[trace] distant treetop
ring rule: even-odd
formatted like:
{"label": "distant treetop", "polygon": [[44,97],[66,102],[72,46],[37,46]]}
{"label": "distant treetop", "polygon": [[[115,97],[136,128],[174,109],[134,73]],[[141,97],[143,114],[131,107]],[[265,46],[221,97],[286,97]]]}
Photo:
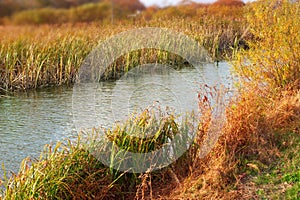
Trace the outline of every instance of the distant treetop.
{"label": "distant treetop", "polygon": [[57,8],[69,8],[78,6],[89,3],[93,3],[108,2],[115,4],[119,7],[126,9],[128,11],[144,10],[145,6],[138,0],[29,0],[31,1],[25,0],[0,0],[0,17],[7,16],[8,16],[16,12],[24,10],[28,10],[38,8],[50,7]]}
{"label": "distant treetop", "polygon": [[246,4],[242,1],[240,0],[217,0],[214,4],[214,5],[218,5],[233,6],[242,6]]}

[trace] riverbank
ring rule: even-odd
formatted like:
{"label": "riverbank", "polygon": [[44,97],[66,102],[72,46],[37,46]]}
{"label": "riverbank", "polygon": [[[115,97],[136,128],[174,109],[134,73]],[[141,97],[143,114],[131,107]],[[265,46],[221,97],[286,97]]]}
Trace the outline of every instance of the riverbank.
{"label": "riverbank", "polygon": [[[73,87],[60,86],[30,90],[25,92],[22,91],[16,92],[12,96],[0,98],[0,128],[2,147],[0,150],[0,161],[5,164],[5,167],[8,172],[12,171],[17,174],[21,161],[28,156],[33,157],[39,157],[44,145],[48,143],[54,143],[65,138],[72,138],[77,135],[74,131],[75,127],[74,121],[88,121],[88,123],[81,122],[85,127],[99,125],[106,127],[111,127],[116,119],[121,120],[126,119],[127,109],[120,110],[120,108],[127,108],[128,91],[134,91],[130,105],[152,105],[154,99],[159,101],[160,106],[168,105],[170,107],[177,108],[178,104],[175,98],[181,100],[180,111],[176,110],[177,113],[197,109],[197,101],[194,99],[195,95],[194,91],[198,91],[198,84],[205,84],[200,78],[199,73],[208,74],[205,79],[206,84],[212,83],[219,81],[231,87],[229,65],[221,62],[219,67],[213,66],[207,66],[202,68],[198,71],[194,68],[186,68],[179,70],[167,71],[165,70],[148,73],[148,69],[142,76],[112,81],[108,81],[98,86],[97,93],[97,105],[95,109],[97,113],[97,122],[93,121],[95,119],[81,119],[77,109],[82,107],[88,103],[84,98],[73,98]],[[187,87],[186,82],[190,82],[191,90],[186,90]],[[3,171],[0,167],[0,177],[3,177]],[[169,89],[177,92],[169,94]],[[114,110],[111,109],[113,104]]]}
{"label": "riverbank", "polygon": [[[88,54],[98,43],[107,39],[114,35],[128,30],[145,27],[156,27],[167,28],[173,31],[183,33],[194,39],[207,50],[214,61],[219,61],[232,56],[239,47],[246,48],[245,39],[252,37],[247,30],[246,20],[243,15],[243,7],[212,6],[206,7],[195,8],[195,15],[178,17],[175,13],[170,13],[166,16],[168,9],[161,10],[156,12],[154,18],[146,19],[142,15],[132,23],[131,19],[116,21],[112,24],[103,22],[77,23],[78,24],[69,23],[53,25],[41,25],[37,26],[31,25],[8,25],[0,27],[1,34],[0,39],[0,92],[19,90],[25,90],[35,88],[62,85],[69,85],[74,83],[79,67]],[[180,58],[172,56],[169,52],[148,49],[129,53],[123,56],[111,65],[111,69],[125,70],[138,64],[143,64],[147,61],[165,63],[170,58],[180,62]],[[176,8],[183,12],[186,11],[189,7],[183,6]]]}
{"label": "riverbank", "polygon": [[[234,73],[238,76],[239,81],[236,85],[238,92],[237,96],[231,100],[226,108],[226,121],[222,130],[222,134],[208,155],[200,158],[202,143],[208,132],[209,128],[218,124],[211,124],[212,117],[211,102],[207,101],[207,95],[217,95],[214,89],[200,92],[198,96],[199,100],[199,106],[202,116],[194,144],[184,155],[168,167],[156,171],[137,174],[119,172],[113,168],[106,167],[81,146],[80,140],[73,144],[69,142],[64,145],[60,143],[52,147],[46,146],[43,156],[37,161],[33,162],[26,160],[22,163],[20,172],[4,183],[6,187],[6,199],[36,199],[40,198],[95,199],[200,199],[243,199],[278,198],[297,199],[299,195],[299,170],[300,100],[300,62],[299,58],[300,52],[300,21],[300,2],[275,1],[258,1],[249,6],[246,14],[251,33],[257,39],[246,41],[250,48],[246,51],[237,51],[232,61]],[[178,124],[174,123],[174,117],[169,115],[154,119],[145,112],[137,120],[129,121],[129,128],[143,126],[148,120],[168,128],[160,132],[158,146],[172,133],[181,134]],[[109,133],[111,140],[120,145],[128,142],[127,147],[134,151],[144,151],[150,141],[143,141],[130,138],[120,127],[116,127]],[[277,191],[272,190],[271,186],[282,189]],[[97,135],[97,130],[93,130],[92,135]],[[27,164],[32,162],[32,168]]]}

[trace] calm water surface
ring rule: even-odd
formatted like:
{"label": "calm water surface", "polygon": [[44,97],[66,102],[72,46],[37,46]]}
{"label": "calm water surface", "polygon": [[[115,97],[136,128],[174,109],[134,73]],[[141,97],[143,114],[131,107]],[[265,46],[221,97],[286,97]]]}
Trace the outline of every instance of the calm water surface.
{"label": "calm water surface", "polygon": [[[76,133],[75,129],[79,122],[74,123],[74,104],[76,112],[78,112],[77,106],[86,104],[86,99],[76,98],[76,103],[73,102],[73,88],[59,87],[60,88],[43,89],[14,95],[14,96],[0,98],[0,163],[5,165],[7,171],[17,172],[20,164],[25,157],[38,158],[43,149],[45,144],[54,143],[65,138],[75,137]],[[219,81],[230,87],[231,81],[229,70],[229,66],[225,63],[221,63],[218,67],[210,66],[201,67],[197,70],[193,68],[186,68],[179,71],[172,71],[161,73],[158,72],[129,77],[113,82],[102,83],[96,90],[94,97],[96,100],[95,105],[96,125],[111,126],[116,120],[120,120],[137,107],[141,108],[154,102],[158,102],[163,106],[168,106],[176,108],[180,108],[180,112],[188,110],[196,109],[197,91],[203,80],[200,76],[205,77],[205,84],[212,85]],[[2,168],[0,171],[0,177],[4,176]],[[95,126],[94,121],[86,126]]]}

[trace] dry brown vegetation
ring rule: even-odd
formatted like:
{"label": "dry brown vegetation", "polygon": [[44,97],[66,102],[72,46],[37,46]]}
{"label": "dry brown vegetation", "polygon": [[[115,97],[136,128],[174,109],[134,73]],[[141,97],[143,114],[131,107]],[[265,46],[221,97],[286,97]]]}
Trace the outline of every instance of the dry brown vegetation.
{"label": "dry brown vegetation", "polygon": [[[190,6],[170,7],[170,8],[155,10],[147,10],[135,18],[126,18],[122,20],[111,23],[111,18],[104,22],[75,23],[79,20],[88,21],[97,16],[100,18],[106,16],[94,10],[95,6],[87,4],[80,7],[79,11],[74,8],[66,11],[71,13],[73,23],[62,23],[64,20],[69,21],[59,14],[60,10],[52,9],[50,13],[43,15],[44,10],[30,11],[38,16],[42,13],[42,18],[29,16],[29,18],[23,16],[23,12],[17,13],[14,19],[23,23],[38,24],[44,20],[63,24],[51,25],[49,24],[37,26],[32,25],[28,26],[22,25],[16,26],[12,25],[8,25],[0,27],[1,31],[0,42],[0,91],[4,91],[23,90],[41,87],[68,84],[72,84],[82,61],[97,43],[106,39],[113,35],[130,29],[149,26],[166,28],[186,34],[197,41],[207,49],[211,56],[215,61],[222,60],[227,57],[231,57],[238,48],[246,48],[245,43],[245,39],[252,37],[247,31],[246,21],[242,14],[244,9],[241,7],[232,8],[226,6],[222,7],[216,6],[202,7],[195,9]],[[131,66],[143,59],[137,58],[136,55],[130,56],[133,57]],[[91,9],[89,13],[80,11],[82,8]],[[74,15],[77,11],[83,15]],[[107,8],[105,12],[111,12]],[[107,4],[100,4],[105,7]],[[126,60],[120,63],[126,63]],[[123,68],[123,65],[117,68]]]}
{"label": "dry brown vegetation", "polygon": [[246,4],[239,0],[219,0],[215,2],[214,5],[227,6],[243,6]]}
{"label": "dry brown vegetation", "polygon": [[[187,33],[205,46],[209,48],[212,55],[229,44],[236,45],[234,51],[234,71],[239,78],[236,95],[226,107],[226,121],[222,131],[223,133],[212,150],[204,157],[199,157],[202,143],[210,127],[218,126],[212,123],[212,106],[207,99],[208,95],[222,95],[213,89],[199,93],[199,108],[203,115],[199,127],[199,131],[194,144],[183,156],[167,168],[154,172],[147,172],[140,174],[120,173],[105,167],[77,145],[70,144],[61,152],[49,148],[46,152],[47,157],[33,163],[35,167],[26,168],[27,164],[23,163],[21,172],[8,182],[6,195],[8,199],[21,198],[33,198],[45,197],[79,199],[111,199],[115,198],[134,199],[261,199],[255,186],[249,187],[252,183],[251,177],[261,174],[282,156],[282,146],[286,149],[291,148],[291,143],[284,142],[283,138],[293,134],[300,135],[300,101],[299,68],[300,64],[298,56],[300,48],[299,23],[300,3],[293,3],[283,0],[279,6],[277,0],[268,2],[260,1],[246,6],[247,24],[243,15],[244,8],[238,7],[231,8],[227,6],[205,6],[193,10],[190,6],[183,5],[176,8],[158,9],[152,8],[143,13],[147,20],[134,24],[124,25],[119,29],[110,31],[110,26],[103,30],[102,36],[107,36],[128,28],[151,25],[170,28]],[[28,63],[28,57],[20,62],[18,55],[15,62],[8,65],[11,70],[8,74],[16,79],[14,75],[15,67]],[[244,51],[238,48],[238,44],[244,36],[247,25],[250,25],[249,29],[250,33],[244,42],[251,48]],[[57,40],[66,39],[65,43],[54,43],[62,45],[72,44],[76,52],[77,44],[73,44],[84,32],[77,32],[74,40],[68,41],[65,36]],[[47,61],[55,66],[66,66],[57,64],[54,60],[62,60],[72,58],[54,54],[52,59]],[[50,38],[42,45],[45,49],[45,55],[53,51],[52,47],[46,48],[52,39],[58,39],[52,34]],[[17,43],[8,43],[8,47],[2,48],[2,52],[14,52],[13,50],[7,51],[9,44],[13,44],[23,49],[22,40]],[[63,30],[59,28],[52,33],[70,33],[72,29]],[[42,32],[40,41],[45,40],[44,33],[48,36],[42,29],[37,29]],[[23,73],[36,73],[24,68],[20,68]],[[171,21],[165,20],[170,15],[175,16]],[[91,29],[89,33],[100,33],[95,29]],[[37,53],[42,48],[36,46]],[[229,1],[217,1],[221,4]],[[41,73],[48,74],[47,69]],[[40,187],[32,188],[39,183]],[[70,69],[77,69],[72,65]],[[35,76],[34,80],[41,80]],[[281,15],[286,12],[290,15]],[[90,43],[85,44],[93,44],[93,38]],[[232,43],[226,43],[227,39]],[[53,182],[48,181],[53,178]]]}

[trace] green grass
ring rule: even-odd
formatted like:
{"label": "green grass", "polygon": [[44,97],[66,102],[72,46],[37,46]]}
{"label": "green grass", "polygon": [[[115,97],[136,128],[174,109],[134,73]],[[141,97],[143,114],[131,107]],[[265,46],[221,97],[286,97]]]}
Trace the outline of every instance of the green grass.
{"label": "green grass", "polygon": [[[7,179],[3,185],[7,188],[2,192],[6,199],[93,199],[96,197],[100,199],[108,199],[112,198],[123,199],[132,198],[139,193],[138,186],[143,183],[145,175],[150,176],[153,181],[160,182],[165,182],[164,177],[167,171],[172,169],[176,164],[181,166],[182,162],[188,164],[190,159],[186,154],[176,162],[170,166],[156,172],[149,171],[144,173],[129,173],[130,169],[124,172],[118,171],[116,167],[126,161],[126,153],[123,157],[118,154],[111,153],[108,157],[110,165],[105,165],[97,159],[97,151],[106,153],[108,144],[104,136],[99,135],[103,129],[94,129],[86,134],[82,133],[78,137],[77,141],[58,142],[55,146],[46,145],[44,151],[38,160],[25,159],[21,164],[19,174],[13,174],[11,178]],[[183,130],[189,129],[188,119],[181,124],[175,121],[176,117],[162,112],[156,113],[147,110],[138,115],[135,115],[123,124],[116,125],[112,130],[105,130],[104,135],[108,135],[109,140],[123,149],[140,153],[149,152],[153,151],[162,145],[168,143],[167,139],[179,135],[184,135]],[[137,138],[137,133],[147,136],[145,134],[152,134],[155,130],[155,135],[144,138]],[[140,162],[136,165],[144,164]],[[189,167],[187,165],[183,168]]]}
{"label": "green grass", "polygon": [[280,155],[278,160],[260,173],[256,175],[251,179],[255,184],[255,188],[257,188],[257,194],[260,198],[265,199],[300,199],[300,137],[300,133],[287,133],[281,142]]}

